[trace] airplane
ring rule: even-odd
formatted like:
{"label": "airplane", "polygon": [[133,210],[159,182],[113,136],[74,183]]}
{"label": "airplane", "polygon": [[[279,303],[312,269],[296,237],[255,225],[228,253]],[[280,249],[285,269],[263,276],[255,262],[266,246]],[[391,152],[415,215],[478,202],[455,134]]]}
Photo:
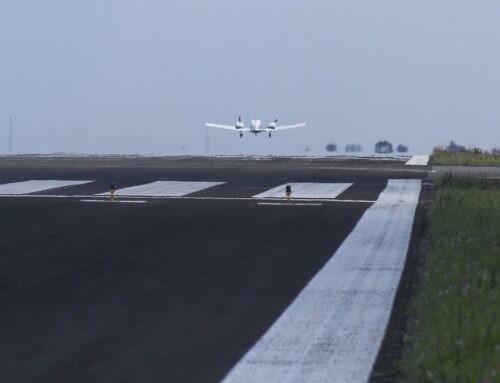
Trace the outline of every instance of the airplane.
{"label": "airplane", "polygon": [[281,130],[305,127],[306,125],[305,123],[301,123],[292,125],[277,126],[278,118],[268,124],[267,127],[262,127],[262,122],[259,120],[252,120],[250,124],[250,128],[245,128],[245,125],[240,116],[235,124],[236,125],[225,125],[209,123],[205,123],[207,127],[224,129],[231,130],[239,132],[240,137],[243,137],[243,132],[249,132],[255,134],[263,133],[267,132],[270,139],[272,135],[272,132]]}

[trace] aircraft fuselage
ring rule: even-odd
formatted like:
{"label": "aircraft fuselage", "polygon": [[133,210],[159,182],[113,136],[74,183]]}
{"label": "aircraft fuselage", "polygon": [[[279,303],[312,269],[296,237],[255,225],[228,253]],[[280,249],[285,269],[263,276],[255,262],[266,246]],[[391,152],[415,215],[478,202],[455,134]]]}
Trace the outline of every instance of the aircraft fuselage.
{"label": "aircraft fuselage", "polygon": [[251,120],[250,129],[250,133],[254,133],[256,136],[259,132],[260,133],[266,132],[266,129],[261,128],[262,124],[261,120]]}

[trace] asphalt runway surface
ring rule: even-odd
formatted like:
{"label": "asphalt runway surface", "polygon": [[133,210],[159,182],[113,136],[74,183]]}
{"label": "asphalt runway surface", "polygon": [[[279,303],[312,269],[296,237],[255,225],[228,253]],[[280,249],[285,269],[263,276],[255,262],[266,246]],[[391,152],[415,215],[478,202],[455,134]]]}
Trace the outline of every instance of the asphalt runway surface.
{"label": "asphalt runway surface", "polygon": [[[389,179],[425,179],[429,168],[425,166],[404,166],[405,160],[325,159],[171,158],[121,157],[80,158],[20,157],[0,157],[0,185],[31,180],[88,180],[94,182],[15,196],[0,196],[0,382],[215,382],[222,380],[244,355],[266,332],[335,253],[361,217],[386,187]],[[95,195],[107,191],[112,181],[119,189],[154,182],[160,180],[213,182],[221,184],[189,194],[187,198],[141,198],[145,203],[90,203],[81,200],[108,200]],[[293,183],[353,183],[335,198],[324,198],[315,202],[289,203],[251,198],[279,185]]]}

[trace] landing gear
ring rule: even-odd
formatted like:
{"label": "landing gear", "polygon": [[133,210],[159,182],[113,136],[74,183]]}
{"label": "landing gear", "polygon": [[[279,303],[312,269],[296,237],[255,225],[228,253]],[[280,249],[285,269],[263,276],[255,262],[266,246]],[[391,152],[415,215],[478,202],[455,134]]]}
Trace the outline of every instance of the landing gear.
{"label": "landing gear", "polygon": [[269,132],[269,138],[271,138],[271,132]]}
{"label": "landing gear", "polygon": [[241,131],[240,133],[240,138],[244,137],[243,136],[243,133]]}

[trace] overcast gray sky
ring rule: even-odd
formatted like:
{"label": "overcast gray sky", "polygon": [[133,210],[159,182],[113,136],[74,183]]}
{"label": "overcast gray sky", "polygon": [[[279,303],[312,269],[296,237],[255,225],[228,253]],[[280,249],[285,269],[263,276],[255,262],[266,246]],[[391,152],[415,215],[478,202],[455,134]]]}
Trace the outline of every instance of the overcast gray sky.
{"label": "overcast gray sky", "polygon": [[270,139],[265,135],[240,138],[234,132],[210,131],[210,152],[226,154],[303,154],[308,145],[311,154],[323,154],[326,142],[334,142],[343,148],[346,143],[358,142],[370,149],[378,139],[407,144],[416,153],[429,152],[433,146],[453,139],[464,145],[478,145],[489,149],[500,144],[500,2],[496,0],[377,0],[273,0],[72,0],[0,0],[0,152],[7,152],[8,116],[14,117],[15,152],[155,153],[159,154],[204,153],[206,148],[205,122],[233,123],[241,113],[246,122],[255,117],[266,122],[278,117],[282,123],[307,122],[308,128],[278,133]]}

